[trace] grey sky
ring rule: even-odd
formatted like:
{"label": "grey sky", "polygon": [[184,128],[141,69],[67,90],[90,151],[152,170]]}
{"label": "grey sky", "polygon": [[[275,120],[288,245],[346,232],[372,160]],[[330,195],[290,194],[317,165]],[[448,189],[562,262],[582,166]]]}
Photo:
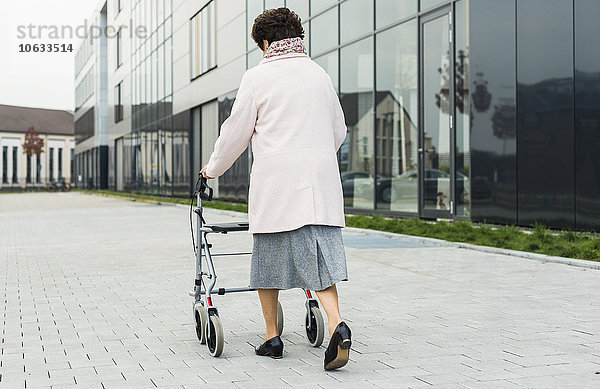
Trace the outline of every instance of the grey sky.
{"label": "grey sky", "polygon": [[[69,25],[75,27],[82,24],[93,12],[100,0],[2,0],[0,4],[0,51],[1,55],[0,66],[0,104],[74,110],[74,60],[75,50],[79,42],[78,38],[50,39],[36,40],[18,39],[17,25]],[[73,53],[18,53],[20,43],[46,43],[73,44]]]}

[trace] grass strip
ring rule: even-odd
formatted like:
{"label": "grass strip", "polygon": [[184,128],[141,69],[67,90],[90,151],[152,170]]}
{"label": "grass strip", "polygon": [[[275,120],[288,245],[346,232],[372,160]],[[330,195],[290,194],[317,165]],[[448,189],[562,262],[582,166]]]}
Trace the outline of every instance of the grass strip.
{"label": "grass strip", "polygon": [[[77,191],[88,194],[93,194],[105,196],[111,196],[123,198],[133,201],[151,202],[159,205],[163,203],[169,203],[190,205],[190,199],[177,197],[167,197],[150,195],[133,193],[122,192],[106,190],[77,190]],[[248,212],[248,208],[246,204],[224,202],[220,201],[203,201],[203,207],[224,210],[246,213]]]}
{"label": "grass strip", "polygon": [[536,225],[532,231],[528,231],[515,226],[501,226],[485,224],[477,224],[467,221],[457,221],[451,222],[445,221],[429,222],[415,218],[409,219],[385,218],[380,215],[371,216],[349,215],[345,217],[347,226],[370,229],[402,234],[434,238],[455,242],[459,242],[543,254],[547,255],[596,261],[600,261],[600,238],[597,234],[573,231],[569,230],[556,232],[551,230],[540,224]]}
{"label": "grass strip", "polygon": [[[416,236],[427,237],[451,241],[550,255],[596,261],[600,261],[600,236],[596,234],[569,230],[556,232],[538,224],[530,231],[514,226],[503,226],[484,224],[477,224],[467,221],[444,221],[430,222],[415,218],[386,218],[380,215],[369,216],[359,215],[346,215],[346,226]],[[190,199],[158,196],[102,190],[79,190],[84,193],[125,198],[134,201],[143,201],[157,203],[173,203],[189,205]],[[212,201],[203,203],[203,207],[247,213],[248,209],[246,204]]]}

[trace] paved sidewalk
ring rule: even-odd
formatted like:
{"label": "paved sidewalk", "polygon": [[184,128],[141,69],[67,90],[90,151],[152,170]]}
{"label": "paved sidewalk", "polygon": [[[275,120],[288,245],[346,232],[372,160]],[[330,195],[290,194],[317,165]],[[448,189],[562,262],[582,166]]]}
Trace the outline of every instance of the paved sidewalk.
{"label": "paved sidewalk", "polygon": [[[342,313],[353,330],[354,341],[349,365],[335,372],[324,372],[321,365],[325,348],[312,349],[305,340],[303,294],[297,289],[280,294],[285,314],[284,359],[278,360],[255,356],[252,348],[262,340],[263,322],[255,292],[214,297],[225,329],[225,347],[222,357],[213,359],[196,338],[192,314],[192,298],[187,295],[193,284],[194,263],[187,210],[183,207],[161,206],[75,193],[0,194],[0,388],[195,388],[199,387],[224,388],[342,387],[349,388],[600,388],[600,342],[600,271],[450,247],[429,247],[425,244],[356,233],[344,233],[351,281],[340,284]],[[249,267],[248,258],[224,258],[215,263],[221,286],[246,286]],[[246,232],[213,237],[214,251],[249,250],[252,239]],[[232,217],[207,209],[208,222],[232,221]]]}

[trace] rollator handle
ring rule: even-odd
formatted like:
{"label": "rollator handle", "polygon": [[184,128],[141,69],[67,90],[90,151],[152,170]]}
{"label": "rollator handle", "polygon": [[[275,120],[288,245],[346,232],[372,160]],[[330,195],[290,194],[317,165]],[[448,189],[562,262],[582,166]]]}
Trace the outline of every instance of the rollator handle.
{"label": "rollator handle", "polygon": [[[206,177],[201,176],[200,186],[199,193],[202,201],[212,201],[213,195],[213,190],[212,188],[208,186]],[[207,190],[208,188],[208,193],[206,192]]]}

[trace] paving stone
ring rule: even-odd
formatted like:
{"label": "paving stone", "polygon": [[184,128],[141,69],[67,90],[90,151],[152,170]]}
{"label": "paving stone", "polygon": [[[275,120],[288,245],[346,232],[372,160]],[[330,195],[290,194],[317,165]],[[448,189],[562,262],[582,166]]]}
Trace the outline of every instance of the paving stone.
{"label": "paving stone", "polygon": [[[74,193],[0,194],[0,324],[0,389],[25,387],[82,388],[277,388],[291,386],[301,388],[426,388],[543,388],[600,388],[600,334],[600,271],[448,247],[416,246],[407,240],[387,240],[348,230],[344,232],[350,280],[339,284],[341,313],[354,331],[350,363],[336,372],[323,372],[323,357],[329,338],[326,334],[322,348],[309,347],[304,328],[304,304],[302,290],[285,291],[279,296],[285,312],[284,359],[276,360],[255,356],[253,346],[263,341],[264,327],[256,292],[213,297],[224,325],[225,349],[221,358],[211,358],[205,345],[198,344],[188,292],[193,286],[194,259],[190,246],[188,208],[175,206],[160,206]],[[214,258],[220,286],[244,286],[248,284],[249,257]],[[253,238],[246,233],[211,236],[214,252],[250,250]],[[231,214],[207,209],[204,217],[211,222],[235,221]],[[356,292],[368,284],[369,294],[358,297]]]}

